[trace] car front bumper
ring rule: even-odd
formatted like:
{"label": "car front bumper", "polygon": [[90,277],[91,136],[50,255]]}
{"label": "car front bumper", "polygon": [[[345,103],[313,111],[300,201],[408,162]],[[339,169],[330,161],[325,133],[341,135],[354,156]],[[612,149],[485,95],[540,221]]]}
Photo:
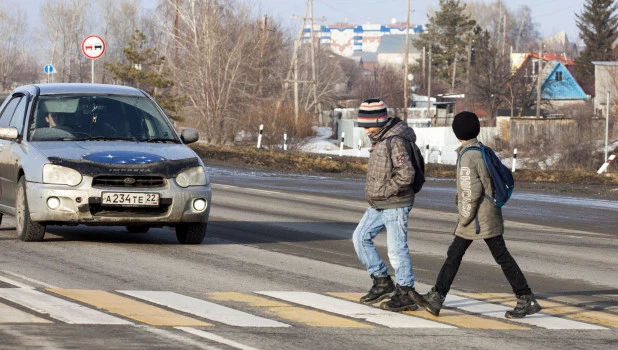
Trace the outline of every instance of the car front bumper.
{"label": "car front bumper", "polygon": [[[147,225],[173,226],[177,224],[184,223],[207,222],[209,215],[211,203],[211,185],[181,188],[172,180],[167,182],[164,187],[142,189],[106,188],[90,188],[91,179],[85,177],[81,184],[75,187],[61,185],[27,182],[26,192],[30,216],[33,221],[49,224],[66,225],[84,224],[89,225],[115,225],[122,226],[140,224]],[[117,192],[155,192],[160,194],[160,204],[156,207],[117,207],[100,205],[102,192]],[[193,202],[200,199],[205,200],[207,204],[203,210],[195,210]],[[56,197],[60,203],[57,209],[51,209],[47,204],[50,197]]]}

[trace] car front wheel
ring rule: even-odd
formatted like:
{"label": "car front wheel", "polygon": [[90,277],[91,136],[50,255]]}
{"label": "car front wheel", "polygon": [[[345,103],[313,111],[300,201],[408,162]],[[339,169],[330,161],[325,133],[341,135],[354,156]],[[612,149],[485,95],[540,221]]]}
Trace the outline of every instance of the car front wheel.
{"label": "car front wheel", "polygon": [[207,227],[207,223],[187,223],[183,224],[180,224],[175,227],[177,238],[181,244],[200,244],[203,240],[205,236]]}
{"label": "car front wheel", "polygon": [[37,242],[42,241],[45,233],[46,226],[37,222],[31,220],[26,193],[26,184],[25,177],[21,177],[18,182],[16,197],[16,229],[19,239],[25,242]]}

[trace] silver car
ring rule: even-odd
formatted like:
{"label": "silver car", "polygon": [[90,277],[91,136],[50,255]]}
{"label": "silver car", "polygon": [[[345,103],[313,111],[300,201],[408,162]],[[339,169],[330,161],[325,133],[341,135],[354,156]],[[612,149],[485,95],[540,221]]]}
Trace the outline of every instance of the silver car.
{"label": "silver car", "polygon": [[205,236],[211,203],[211,189],[208,175],[201,159],[186,144],[198,141],[198,132],[191,128],[178,133],[160,106],[144,91],[131,87],[97,84],[34,84],[20,87],[11,92],[0,107],[0,221],[3,214],[16,216],[16,232],[22,241],[43,241],[46,225],[101,225],[125,226],[129,232],[147,232],[151,227],[174,226],[178,241],[187,244],[200,244]]}

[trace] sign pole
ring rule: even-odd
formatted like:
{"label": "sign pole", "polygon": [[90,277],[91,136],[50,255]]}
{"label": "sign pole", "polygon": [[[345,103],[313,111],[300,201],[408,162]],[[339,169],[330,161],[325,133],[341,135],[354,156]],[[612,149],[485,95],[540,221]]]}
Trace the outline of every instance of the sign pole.
{"label": "sign pole", "polygon": [[94,60],[101,57],[105,51],[106,46],[104,40],[100,36],[94,35],[90,35],[83,39],[81,46],[82,53],[89,59],[91,59],[91,83],[94,84]]}

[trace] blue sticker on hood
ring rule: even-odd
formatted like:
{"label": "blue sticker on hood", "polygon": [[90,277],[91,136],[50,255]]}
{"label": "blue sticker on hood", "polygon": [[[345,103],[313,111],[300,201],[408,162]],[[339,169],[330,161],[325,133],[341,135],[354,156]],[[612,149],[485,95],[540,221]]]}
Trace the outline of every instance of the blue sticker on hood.
{"label": "blue sticker on hood", "polygon": [[103,163],[116,164],[143,164],[159,162],[165,160],[163,157],[149,153],[125,151],[115,151],[111,152],[102,152],[94,153],[81,157],[83,159],[95,162]]}

